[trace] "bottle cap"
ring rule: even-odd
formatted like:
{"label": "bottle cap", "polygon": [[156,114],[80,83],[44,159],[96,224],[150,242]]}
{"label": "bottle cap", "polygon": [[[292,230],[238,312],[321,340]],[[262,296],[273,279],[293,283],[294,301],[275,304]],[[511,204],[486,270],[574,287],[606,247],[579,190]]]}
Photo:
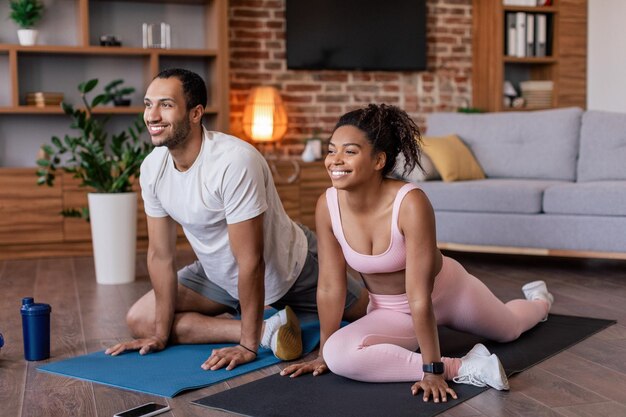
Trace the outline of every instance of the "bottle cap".
{"label": "bottle cap", "polygon": [[51,312],[51,306],[47,304],[43,303],[34,303],[32,297],[27,297],[22,299],[21,315],[31,316],[46,315]]}

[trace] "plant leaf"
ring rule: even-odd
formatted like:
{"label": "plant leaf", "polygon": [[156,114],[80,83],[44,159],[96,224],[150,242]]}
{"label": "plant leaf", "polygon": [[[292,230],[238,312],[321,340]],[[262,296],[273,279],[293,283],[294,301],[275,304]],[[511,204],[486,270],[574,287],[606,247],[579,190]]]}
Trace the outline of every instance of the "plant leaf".
{"label": "plant leaf", "polygon": [[70,104],[65,102],[61,102],[61,106],[65,114],[70,115],[72,115],[74,111],[73,106]]}
{"label": "plant leaf", "polygon": [[116,88],[117,86],[122,84],[124,82],[123,79],[116,79],[107,84],[104,89],[105,89],[105,91],[109,92]]}
{"label": "plant leaf", "polygon": [[53,148],[49,145],[47,144],[43,144],[41,148],[47,156],[50,156],[54,154],[54,152]]}
{"label": "plant leaf", "polygon": [[53,136],[51,139],[52,143],[58,148],[61,150],[65,148],[64,147],[60,140],[57,136]]}
{"label": "plant leaf", "polygon": [[[105,102],[110,97],[109,93],[97,95],[89,100],[88,93],[94,89],[99,80],[93,79],[79,84],[83,106],[76,108],[67,103],[62,103],[62,107],[69,120],[70,127],[78,131],[73,136],[65,135],[62,140],[55,136],[50,139],[51,143],[41,146],[46,156],[39,164],[37,184],[53,185],[55,172],[57,166],[78,179],[80,187],[90,187],[98,192],[109,193],[127,192],[131,190],[134,182],[139,176],[141,163],[153,148],[152,144],[141,139],[141,135],[146,129],[141,113],[121,132],[109,132],[107,124],[112,114],[92,115],[91,109]],[[114,80],[112,93],[135,91],[130,87],[116,89],[123,84],[123,80]],[[88,212],[81,211],[81,218],[88,218]],[[61,153],[68,153],[64,159],[59,158]]]}
{"label": "plant leaf", "polygon": [[86,94],[93,90],[98,83],[98,79],[92,79],[88,81],[81,83],[78,88],[81,93]]}
{"label": "plant leaf", "polygon": [[108,98],[108,95],[104,94],[102,94],[97,96],[92,100],[91,105],[92,109],[93,108],[99,105],[106,102]]}

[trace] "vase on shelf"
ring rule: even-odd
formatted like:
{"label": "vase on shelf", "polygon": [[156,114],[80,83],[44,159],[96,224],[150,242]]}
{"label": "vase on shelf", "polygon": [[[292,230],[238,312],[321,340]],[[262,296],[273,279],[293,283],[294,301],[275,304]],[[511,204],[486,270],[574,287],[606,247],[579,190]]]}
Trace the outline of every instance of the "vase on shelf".
{"label": "vase on shelf", "polygon": [[17,34],[18,32],[18,37],[20,45],[25,46],[30,46],[35,45],[37,40],[38,34],[38,29],[18,29]]}

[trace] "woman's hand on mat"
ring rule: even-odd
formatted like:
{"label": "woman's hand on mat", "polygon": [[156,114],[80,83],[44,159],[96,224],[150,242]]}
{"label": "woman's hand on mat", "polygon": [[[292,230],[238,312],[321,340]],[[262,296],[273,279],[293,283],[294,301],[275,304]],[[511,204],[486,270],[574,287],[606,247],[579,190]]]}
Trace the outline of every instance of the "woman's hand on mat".
{"label": "woman's hand on mat", "polygon": [[163,341],[155,337],[147,338],[136,339],[132,341],[123,343],[117,344],[105,350],[105,354],[115,356],[125,351],[132,350],[138,350],[141,355],[162,350],[166,347],[166,342]]}
{"label": "woman's hand on mat", "polygon": [[424,392],[423,400],[425,402],[429,401],[431,394],[435,403],[439,403],[441,398],[441,402],[447,402],[447,393],[454,399],[457,399],[457,395],[454,390],[447,385],[447,383],[441,375],[430,374],[426,373],[421,381],[416,382],[411,389],[413,395],[417,395],[421,388]]}
{"label": "woman's hand on mat", "polygon": [[311,373],[315,376],[322,374],[328,371],[328,367],[322,357],[315,358],[317,359],[309,361],[290,365],[282,370],[280,373],[283,376],[289,375],[291,378],[296,377],[302,374]]}
{"label": "woman's hand on mat", "polygon": [[231,370],[239,365],[253,361],[256,357],[253,351],[248,350],[240,345],[223,348],[213,350],[210,357],[201,365],[201,368],[205,370],[217,370],[226,366],[226,370]]}

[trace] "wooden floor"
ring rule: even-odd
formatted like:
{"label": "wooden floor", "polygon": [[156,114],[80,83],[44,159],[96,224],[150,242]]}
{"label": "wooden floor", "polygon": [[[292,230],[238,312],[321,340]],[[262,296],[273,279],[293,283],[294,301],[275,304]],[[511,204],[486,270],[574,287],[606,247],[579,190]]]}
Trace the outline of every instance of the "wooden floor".
{"label": "wooden floor", "polygon": [[[52,305],[52,361],[100,350],[127,338],[129,334],[124,322],[125,313],[132,303],[150,287],[145,265],[145,255],[138,260],[137,282],[125,285],[105,286],[96,284],[92,259],[87,257],[10,261],[0,261],[0,329],[7,343],[0,353],[0,416],[97,416],[110,417],[116,412],[150,401],[168,402],[173,410],[163,416],[223,416],[228,414],[195,406],[190,401],[231,388],[279,371],[282,366],[274,366],[209,387],[166,399],[42,373],[34,369],[42,362],[28,362],[23,359],[20,308],[21,298],[27,296]],[[609,261],[452,253],[453,257],[461,261],[469,271],[480,278],[503,300],[521,297],[521,284],[536,279],[544,279],[555,296],[554,313],[616,319],[618,323],[575,346],[512,378],[510,392],[490,390],[455,407],[441,416],[626,416],[626,261]],[[192,259],[190,253],[184,253],[178,258],[181,265]]]}

